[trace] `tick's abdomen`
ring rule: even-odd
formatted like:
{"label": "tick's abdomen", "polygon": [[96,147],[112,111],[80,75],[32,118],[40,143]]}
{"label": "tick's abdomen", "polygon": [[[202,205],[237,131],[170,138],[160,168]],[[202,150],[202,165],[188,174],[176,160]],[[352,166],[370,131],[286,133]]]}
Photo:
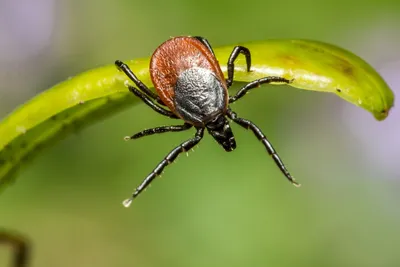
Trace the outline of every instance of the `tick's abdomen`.
{"label": "tick's abdomen", "polygon": [[185,121],[193,123],[194,125],[203,126],[217,115],[225,112],[227,105],[226,101],[227,99],[226,90],[213,72],[207,69],[193,67],[182,72],[178,77],[175,89],[175,97],[174,99],[176,111]]}

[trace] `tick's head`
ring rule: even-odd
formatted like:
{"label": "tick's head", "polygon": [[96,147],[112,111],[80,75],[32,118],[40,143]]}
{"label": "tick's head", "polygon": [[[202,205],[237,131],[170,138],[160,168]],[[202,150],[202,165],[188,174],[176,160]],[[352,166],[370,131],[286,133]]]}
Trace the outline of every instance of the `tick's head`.
{"label": "tick's head", "polygon": [[208,131],[221,146],[228,152],[233,151],[236,147],[236,142],[229,124],[229,121],[222,115],[220,115],[206,125]]}

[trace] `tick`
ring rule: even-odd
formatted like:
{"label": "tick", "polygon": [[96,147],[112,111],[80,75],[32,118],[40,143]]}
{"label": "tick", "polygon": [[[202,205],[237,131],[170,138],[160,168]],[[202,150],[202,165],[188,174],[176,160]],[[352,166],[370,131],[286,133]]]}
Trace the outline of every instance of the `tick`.
{"label": "tick", "polygon": [[270,76],[255,80],[245,85],[234,96],[229,96],[228,89],[233,84],[234,72],[234,62],[241,53],[246,58],[247,71],[251,72],[251,54],[248,48],[241,46],[234,47],[227,64],[228,79],[225,78],[210,44],[205,38],[183,36],[169,39],[158,47],[152,55],[150,63],[150,76],[157,93],[150,90],[146,85],[141,82],[126,64],[118,60],[115,63],[118,69],[124,72],[137,87],[137,88],[125,83],[129,90],[155,111],[172,119],[180,119],[184,121],[183,125],[163,126],[145,130],[124,139],[128,140],[160,133],[184,131],[194,127],[196,132],[194,137],[185,141],[171,151],[142,182],[136,189],[130,198],[122,202],[126,208],[157,176],[161,174],[164,168],[175,160],[180,153],[188,151],[200,142],[203,137],[205,129],[228,153],[236,148],[236,142],[229,123],[229,119],[243,127],[252,131],[256,137],[260,140],[281,171],[292,184],[299,186],[286,168],[275,150],[264,134],[253,122],[240,117],[230,108],[230,104],[240,99],[250,90],[258,87],[263,84],[274,83],[288,83],[292,82],[282,77]]}

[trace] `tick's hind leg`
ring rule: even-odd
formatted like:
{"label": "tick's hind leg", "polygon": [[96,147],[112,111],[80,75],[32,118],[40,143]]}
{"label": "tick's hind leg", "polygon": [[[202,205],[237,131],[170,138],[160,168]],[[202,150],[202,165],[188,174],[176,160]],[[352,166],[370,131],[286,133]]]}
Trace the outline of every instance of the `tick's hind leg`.
{"label": "tick's hind leg", "polygon": [[204,128],[198,128],[195,137],[184,142],[172,150],[156,167],[143,181],[136,189],[134,193],[132,194],[131,198],[124,200],[123,205],[128,208],[135,197],[136,198],[152,181],[155,178],[162,173],[163,169],[170,164],[177,158],[180,153],[185,152],[189,150],[199,143],[203,136],[204,132]]}
{"label": "tick's hind leg", "polygon": [[227,68],[228,78],[226,81],[228,89],[231,85],[232,85],[234,77],[234,63],[238,56],[241,54],[245,55],[247,67],[247,71],[250,72],[251,64],[251,54],[249,49],[245,47],[241,46],[236,46],[231,53],[230,57],[228,61]]}
{"label": "tick's hind leg", "polygon": [[13,261],[13,267],[27,267],[28,265],[29,251],[29,245],[27,240],[23,237],[16,234],[14,234],[4,230],[0,231],[0,244],[3,243],[11,245],[12,249],[14,253]]}
{"label": "tick's hind leg", "polygon": [[131,79],[140,90],[144,92],[147,96],[156,101],[160,104],[165,106],[165,105],[161,100],[158,95],[149,89],[144,83],[140,81],[137,77],[132,71],[127,64],[119,60],[115,60],[115,64],[119,70],[123,71],[127,77]]}
{"label": "tick's hind leg", "polygon": [[160,133],[171,132],[175,132],[187,130],[191,128],[193,126],[190,124],[186,123],[182,125],[163,126],[144,130],[131,136],[126,136],[124,139],[126,140],[137,139],[141,137],[147,136]]}
{"label": "tick's hind leg", "polygon": [[128,87],[129,91],[138,97],[155,111],[165,116],[172,118],[178,118],[174,113],[161,107],[152,101],[156,101],[161,104],[164,105],[160,99],[155,93],[148,89],[146,85],[141,82],[130,69],[128,65],[127,65],[121,61],[117,60],[114,64],[127,75],[136,85],[140,90],[130,85],[126,82],[126,86]]}
{"label": "tick's hind leg", "polygon": [[291,183],[298,187],[301,185],[297,183],[286,168],[284,164],[275,150],[264,134],[262,132],[255,124],[248,120],[241,118],[237,117],[236,113],[230,110],[228,110],[227,114],[229,118],[244,128],[252,130],[255,135],[263,144],[281,171]]}
{"label": "tick's hind leg", "polygon": [[180,118],[177,116],[172,112],[161,107],[154,103],[151,98],[136,88],[128,84],[126,84],[126,85],[131,92],[141,99],[141,100],[155,111],[162,115],[172,118],[177,119]]}

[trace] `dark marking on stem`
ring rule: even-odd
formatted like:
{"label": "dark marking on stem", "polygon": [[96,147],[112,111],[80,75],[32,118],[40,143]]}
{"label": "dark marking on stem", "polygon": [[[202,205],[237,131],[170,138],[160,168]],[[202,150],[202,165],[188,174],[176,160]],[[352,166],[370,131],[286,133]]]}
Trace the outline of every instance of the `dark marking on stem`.
{"label": "dark marking on stem", "polygon": [[384,108],[381,112],[381,114],[382,114],[386,116],[388,116],[389,110],[385,109]]}
{"label": "dark marking on stem", "polygon": [[13,262],[12,266],[20,267],[24,267],[28,266],[29,259],[30,253],[30,247],[29,240],[25,237],[17,233],[14,233],[11,231],[0,229],[0,243],[3,243],[11,246],[14,255],[12,263]]}
{"label": "dark marking on stem", "polygon": [[77,135],[79,132],[79,128],[81,127],[81,123],[78,121],[73,121],[68,125],[70,126],[69,129],[73,134]]}
{"label": "dark marking on stem", "polygon": [[32,150],[40,151],[41,150],[45,147],[44,146],[42,143],[38,143]]}
{"label": "dark marking on stem", "polygon": [[70,125],[67,123],[63,123],[60,128],[61,131],[69,130],[68,129]]}
{"label": "dark marking on stem", "polygon": [[294,65],[299,64],[300,60],[296,57],[291,55],[282,54],[281,56],[280,54],[281,59],[286,63],[290,65]]}
{"label": "dark marking on stem", "polygon": [[354,70],[351,64],[346,60],[341,58],[337,58],[338,62],[338,63],[333,66],[338,69],[341,72],[348,76],[354,77]]}
{"label": "dark marking on stem", "polygon": [[325,52],[325,50],[319,47],[315,46],[311,46],[310,44],[306,44],[301,42],[296,42],[294,39],[294,42],[297,46],[301,48],[312,52],[316,52],[324,54]]}
{"label": "dark marking on stem", "polygon": [[23,163],[28,161],[29,157],[26,153],[25,155],[24,155],[20,158],[20,162]]}
{"label": "dark marking on stem", "polygon": [[312,46],[312,45],[294,41],[295,44],[299,47],[308,51],[313,52],[324,54],[328,54],[332,56],[335,60],[332,61],[328,64],[333,68],[339,71],[348,76],[354,77],[355,71],[352,65],[349,61],[344,58],[343,58],[331,53],[330,51],[320,47],[316,46]]}

